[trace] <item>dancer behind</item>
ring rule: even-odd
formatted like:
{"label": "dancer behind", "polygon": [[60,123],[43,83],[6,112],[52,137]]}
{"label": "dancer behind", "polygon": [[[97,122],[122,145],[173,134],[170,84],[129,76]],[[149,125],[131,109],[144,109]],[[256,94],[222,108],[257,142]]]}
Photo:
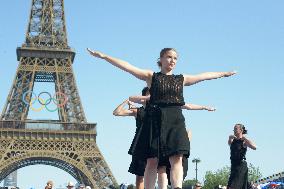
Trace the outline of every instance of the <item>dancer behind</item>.
{"label": "dancer behind", "polygon": [[[136,175],[136,189],[144,189],[144,173],[146,165],[146,161],[134,155],[132,155],[133,148],[133,144],[137,141],[137,137],[138,137],[142,126],[144,115],[144,110],[146,106],[146,101],[143,101],[142,106],[143,107],[138,108],[134,107],[132,102],[127,99],[121,104],[113,111],[113,115],[118,116],[134,116],[136,120],[136,130],[129,152],[132,156],[132,161],[129,168],[128,172],[129,172]],[[149,89],[150,88],[146,87],[142,89],[142,96],[150,95],[149,94]],[[125,105],[129,105],[129,108],[125,109]]]}
{"label": "dancer behind", "polygon": [[252,148],[250,149],[256,150],[256,146],[252,141],[245,137],[245,134],[247,134],[247,130],[246,130],[244,125],[242,124],[236,124],[234,127],[234,135],[230,135],[229,137],[228,144],[230,145],[231,157],[230,156],[231,162],[231,171],[229,179],[227,188],[230,189],[247,189],[248,179],[248,169],[245,154],[246,156],[247,147]]}
{"label": "dancer behind", "polygon": [[208,80],[231,76],[235,74],[235,72],[209,72],[196,75],[189,75],[185,74],[181,75],[173,75],[173,71],[176,65],[178,56],[176,50],[172,48],[165,48],[161,50],[158,64],[161,72],[155,73],[151,70],[146,70],[138,68],[127,62],[107,55],[100,52],[94,51],[87,49],[91,55],[105,60],[111,64],[133,75],[137,78],[146,82],[148,87],[150,88],[150,98],[149,105],[147,105],[144,126],[141,132],[141,136],[134,148],[134,154],[139,156],[147,158],[147,165],[146,165],[148,172],[145,172],[145,189],[154,189],[156,180],[156,175],[158,163],[158,159],[163,158],[169,158],[171,166],[171,183],[174,188],[182,188],[183,173],[182,164],[182,157],[184,156],[189,157],[189,142],[185,126],[184,118],[180,106],[184,105],[183,92],[183,86],[189,86],[205,80]]}
{"label": "dancer behind", "polygon": [[[138,138],[141,128],[143,124],[144,110],[146,106],[147,100],[144,99],[145,96],[149,96],[149,89],[150,88],[146,87],[142,90],[142,96],[135,96],[136,99],[138,99],[140,104],[142,104],[142,107],[138,108],[134,106],[134,103],[127,99],[121,104],[113,111],[113,115],[118,116],[134,116],[136,119],[136,130],[135,135],[130,148],[129,153],[132,157],[132,161],[129,168],[129,172],[136,175],[136,188],[139,189],[144,189],[144,173],[146,165],[146,160],[132,155],[133,148],[133,144],[138,140]],[[165,167],[161,166],[159,167],[158,168],[158,185],[159,189],[166,189],[167,187],[168,182],[167,175],[165,171]],[[127,104],[129,108],[124,108]]]}

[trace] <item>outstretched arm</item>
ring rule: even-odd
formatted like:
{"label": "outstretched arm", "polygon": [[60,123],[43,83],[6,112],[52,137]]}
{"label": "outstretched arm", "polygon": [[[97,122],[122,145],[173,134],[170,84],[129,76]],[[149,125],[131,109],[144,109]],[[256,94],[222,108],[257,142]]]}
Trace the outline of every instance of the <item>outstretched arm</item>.
{"label": "outstretched arm", "polygon": [[148,96],[131,96],[129,97],[129,101],[136,103],[142,104],[146,102],[146,101],[150,99],[150,95],[146,95]]}
{"label": "outstretched arm", "polygon": [[132,105],[132,101],[131,103],[128,99],[126,100],[122,103],[113,111],[113,115],[118,116],[132,116],[136,117],[137,113],[137,109],[132,107],[133,108],[127,109],[124,107],[127,105],[131,107]]}
{"label": "outstretched arm", "polygon": [[148,83],[149,80],[151,80],[153,73],[153,71],[149,70],[139,69],[141,68],[136,67],[125,61],[121,60],[117,58],[112,57],[100,52],[91,50],[92,49],[87,48],[87,51],[92,55],[95,57],[100,58],[105,60],[111,64],[133,75],[138,79],[146,81]]}
{"label": "outstretched arm", "polygon": [[184,105],[183,104],[182,109],[191,110],[204,110],[211,111],[215,111],[216,109],[212,107],[209,107],[200,105],[190,104],[188,103]]}
{"label": "outstretched arm", "polygon": [[184,85],[187,86],[195,84],[202,81],[207,80],[215,79],[223,77],[228,77],[236,74],[236,72],[234,71],[232,72],[207,72],[196,75],[184,75]]}
{"label": "outstretched arm", "polygon": [[244,136],[242,137],[244,140],[244,144],[250,148],[254,150],[256,150],[256,144],[250,140],[248,139]]}

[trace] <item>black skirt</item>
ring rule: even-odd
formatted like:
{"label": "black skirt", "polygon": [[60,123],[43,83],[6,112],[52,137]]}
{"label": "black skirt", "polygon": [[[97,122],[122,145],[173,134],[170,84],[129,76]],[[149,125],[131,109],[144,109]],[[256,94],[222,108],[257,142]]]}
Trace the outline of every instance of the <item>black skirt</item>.
{"label": "black skirt", "polygon": [[138,176],[144,176],[144,173],[146,165],[146,161],[144,160],[139,159],[141,158],[137,158],[134,156],[132,156],[132,161],[128,170],[128,172],[129,172]]}
{"label": "black skirt", "polygon": [[158,159],[162,159],[167,158],[173,155],[181,154],[188,158],[190,153],[189,148],[190,145],[185,125],[185,120],[180,106],[171,106],[163,107],[148,105],[146,108],[146,114],[144,117],[143,125],[140,130],[138,136],[137,141],[132,146],[131,150],[131,154],[145,159],[150,158],[157,157]]}
{"label": "black skirt", "polygon": [[248,181],[248,171],[247,162],[243,160],[243,161],[239,162],[241,163],[233,164],[231,166],[231,171],[228,183],[228,187],[230,187],[234,189],[247,189]]}

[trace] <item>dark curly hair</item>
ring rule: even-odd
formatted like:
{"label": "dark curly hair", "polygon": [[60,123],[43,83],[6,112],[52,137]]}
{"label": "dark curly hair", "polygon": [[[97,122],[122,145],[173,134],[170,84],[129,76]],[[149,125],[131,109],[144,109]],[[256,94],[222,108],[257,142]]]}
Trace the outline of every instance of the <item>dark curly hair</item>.
{"label": "dark curly hair", "polygon": [[238,123],[234,126],[239,126],[242,131],[242,134],[247,134],[247,130],[243,124]]}
{"label": "dark curly hair", "polygon": [[142,96],[146,96],[147,94],[148,92],[149,94],[149,88],[148,87],[144,87],[142,90]]}

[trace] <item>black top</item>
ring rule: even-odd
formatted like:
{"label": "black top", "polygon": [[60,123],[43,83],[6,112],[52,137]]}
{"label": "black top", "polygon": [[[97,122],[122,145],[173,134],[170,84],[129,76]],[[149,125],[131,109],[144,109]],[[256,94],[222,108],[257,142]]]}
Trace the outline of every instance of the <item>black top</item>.
{"label": "black top", "polygon": [[247,148],[248,147],[244,146],[244,140],[242,139],[234,139],[231,144],[230,148],[231,152],[231,157],[230,157],[232,165],[233,164],[239,163],[243,160],[246,160],[245,154],[246,155]]}
{"label": "black top", "polygon": [[185,104],[184,102],[183,93],[183,83],[184,79],[183,75],[167,75],[160,72],[158,73],[153,73],[152,80],[152,82],[150,90],[150,104],[158,105],[173,106],[181,106]]}
{"label": "black top", "polygon": [[136,122],[136,127],[139,128],[140,128],[143,122],[144,115],[145,113],[143,105],[142,107],[141,107],[137,109]]}

